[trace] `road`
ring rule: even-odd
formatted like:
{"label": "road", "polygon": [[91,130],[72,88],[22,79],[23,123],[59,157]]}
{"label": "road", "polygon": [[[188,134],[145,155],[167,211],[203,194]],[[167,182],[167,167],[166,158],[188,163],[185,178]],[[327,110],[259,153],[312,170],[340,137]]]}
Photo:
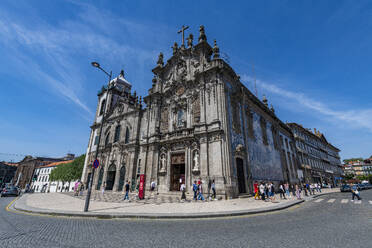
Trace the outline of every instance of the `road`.
{"label": "road", "polygon": [[108,220],[59,217],[49,217],[9,212],[5,208],[14,198],[0,198],[0,247],[124,247],[371,247],[372,241],[372,190],[361,192],[363,198],[361,202],[350,202],[350,193],[336,193],[320,197],[316,200],[304,203],[298,206],[278,212],[250,216],[214,219],[188,220]]}

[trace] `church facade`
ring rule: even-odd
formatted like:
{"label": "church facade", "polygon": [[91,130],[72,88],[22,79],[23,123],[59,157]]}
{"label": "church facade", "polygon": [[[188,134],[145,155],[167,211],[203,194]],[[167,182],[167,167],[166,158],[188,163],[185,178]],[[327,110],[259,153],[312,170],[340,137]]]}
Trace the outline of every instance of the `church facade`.
{"label": "church facade", "polygon": [[[165,62],[161,52],[156,66],[152,71],[154,75],[149,93],[143,100],[131,91],[131,85],[125,78],[123,72],[116,78],[111,81],[108,89],[103,88],[98,95],[98,102],[95,120],[92,126],[82,178],[83,183],[89,182],[96,150],[99,145],[98,159],[101,163],[93,179],[93,189],[97,190],[106,186],[106,190],[123,191],[125,182],[130,181],[133,189],[138,185],[139,177],[143,173],[146,177],[145,190],[149,190],[151,181],[157,182],[157,191],[164,194],[180,190],[180,183],[185,183],[187,192],[192,192],[192,185],[195,180],[202,180],[205,190],[210,179],[215,181],[217,195],[224,197],[235,197],[241,194],[253,192],[253,181],[298,182],[298,164],[293,135],[289,127],[276,117],[273,107],[269,108],[266,99],[260,100],[255,96],[240,82],[240,78],[226,62],[220,58],[218,46],[215,41],[213,47],[209,45],[203,26],[200,26],[198,41],[193,45],[193,37],[190,33],[185,46],[183,39],[181,45],[173,44],[173,56]],[[97,141],[104,110],[105,117],[100,145]]]}

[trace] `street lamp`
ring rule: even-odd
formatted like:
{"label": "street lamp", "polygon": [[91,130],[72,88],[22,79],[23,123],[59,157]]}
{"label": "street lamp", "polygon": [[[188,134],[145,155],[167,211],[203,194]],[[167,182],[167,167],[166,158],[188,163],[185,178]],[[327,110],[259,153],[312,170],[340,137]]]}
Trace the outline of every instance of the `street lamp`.
{"label": "street lamp", "polygon": [[[97,62],[91,62],[92,66],[97,68],[104,72],[109,78],[108,83],[106,97],[106,103],[104,106],[104,110],[102,116],[101,122],[97,144],[97,146],[95,154],[95,161],[98,157],[98,156],[100,141],[102,133],[104,121],[105,121],[105,114],[107,109],[107,105],[110,87],[110,84],[112,76],[112,71],[109,72],[111,73],[107,73],[103,68],[101,68],[99,63]],[[85,212],[87,212],[89,208],[90,199],[95,170],[93,166],[92,171],[92,172],[89,179],[88,190],[85,202],[84,211]]]}

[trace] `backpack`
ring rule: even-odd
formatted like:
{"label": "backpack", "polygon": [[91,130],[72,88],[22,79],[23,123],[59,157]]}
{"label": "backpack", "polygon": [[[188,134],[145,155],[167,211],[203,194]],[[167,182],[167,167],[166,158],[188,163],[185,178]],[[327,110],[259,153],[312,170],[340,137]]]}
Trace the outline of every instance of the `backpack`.
{"label": "backpack", "polygon": [[198,189],[198,186],[195,184],[193,184],[193,190],[195,193]]}

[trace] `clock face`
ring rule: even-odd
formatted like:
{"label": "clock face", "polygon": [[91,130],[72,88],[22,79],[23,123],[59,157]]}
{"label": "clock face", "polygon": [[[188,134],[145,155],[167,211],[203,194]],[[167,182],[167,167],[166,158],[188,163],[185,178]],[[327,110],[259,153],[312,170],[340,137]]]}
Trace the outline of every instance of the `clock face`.
{"label": "clock face", "polygon": [[183,87],[179,87],[176,92],[177,95],[179,96],[184,94],[185,90],[186,89],[182,86]]}

